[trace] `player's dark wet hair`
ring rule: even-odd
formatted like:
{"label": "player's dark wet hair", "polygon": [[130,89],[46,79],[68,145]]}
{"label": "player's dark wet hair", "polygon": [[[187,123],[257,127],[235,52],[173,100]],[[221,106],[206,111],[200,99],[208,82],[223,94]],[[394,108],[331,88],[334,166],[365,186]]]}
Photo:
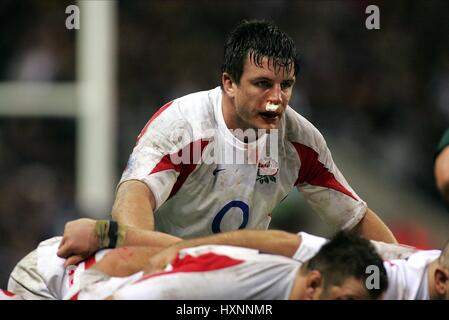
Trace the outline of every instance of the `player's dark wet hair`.
{"label": "player's dark wet hair", "polygon": [[252,20],[250,21],[244,21],[233,30],[228,37],[225,44],[224,61],[222,67],[222,72],[228,73],[231,77],[233,81],[239,84],[243,72],[243,68],[248,52],[252,62],[256,65],[261,67],[263,57],[269,57],[269,66],[273,66],[276,73],[283,68],[289,74],[293,68],[295,77],[299,71],[299,60],[295,45],[291,38],[272,23],[262,20]]}
{"label": "player's dark wet hair", "polygon": [[347,279],[352,277],[362,281],[366,285],[366,279],[374,273],[366,271],[368,266],[375,266],[379,272],[378,288],[366,289],[372,299],[378,299],[388,286],[388,281],[386,271],[383,265],[383,260],[376,251],[374,247],[369,241],[351,233],[340,231],[327,243],[322,247],[318,253],[303,266],[303,270],[307,271],[318,270],[322,274],[324,281],[324,287],[337,286],[341,285]]}

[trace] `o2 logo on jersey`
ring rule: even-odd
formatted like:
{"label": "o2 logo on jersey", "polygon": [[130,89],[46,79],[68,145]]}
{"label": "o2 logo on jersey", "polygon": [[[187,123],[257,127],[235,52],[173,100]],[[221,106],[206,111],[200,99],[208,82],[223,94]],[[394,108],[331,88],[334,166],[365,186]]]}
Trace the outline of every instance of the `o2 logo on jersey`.
{"label": "o2 logo on jersey", "polygon": [[245,228],[248,223],[249,217],[249,206],[245,202],[237,200],[233,200],[227,204],[217,213],[212,222],[212,229],[213,233],[220,233],[221,231],[220,225],[225,215],[233,208],[240,208],[242,212],[243,217],[243,221],[239,227],[238,229],[242,229]]}

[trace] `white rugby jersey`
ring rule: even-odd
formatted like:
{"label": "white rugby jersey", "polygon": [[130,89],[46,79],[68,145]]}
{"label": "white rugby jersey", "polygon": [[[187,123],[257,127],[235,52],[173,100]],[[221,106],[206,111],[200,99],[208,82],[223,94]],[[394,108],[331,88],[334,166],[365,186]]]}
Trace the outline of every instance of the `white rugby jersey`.
{"label": "white rugby jersey", "polygon": [[[305,232],[299,232],[298,235],[300,235],[302,240],[300,245],[297,250],[294,254],[292,258],[301,262],[304,262],[312,258],[321,248],[328,240],[328,239],[322,237],[309,234]],[[374,247],[379,255],[385,260],[402,259],[407,258],[413,254],[420,251],[413,247],[407,245],[386,243],[381,241],[369,240]]]}
{"label": "white rugby jersey", "polygon": [[316,255],[321,248],[328,240],[328,239],[321,237],[309,234],[305,232],[300,232],[297,234],[301,236],[301,241],[300,245],[295,253],[294,253],[292,258],[302,263],[306,262]]}
{"label": "white rugby jersey", "polygon": [[[305,196],[308,202],[324,221],[339,228],[349,229],[355,226],[364,216],[367,206],[351,188],[334,163],[322,134],[308,121],[288,106],[281,120],[280,129],[275,133],[265,134],[244,144],[226,126],[222,111],[222,90],[218,87],[212,90],[194,93],[177,99],[163,106],[150,120],[142,130],[120,181],[139,180],[147,184],[156,199],[155,226],[157,230],[184,238],[189,238],[242,228],[266,229],[271,219],[270,213],[288,194],[296,186]],[[237,160],[244,160],[246,164],[235,164]]]}
{"label": "white rugby jersey", "polygon": [[91,267],[94,263],[102,259],[109,250],[100,250],[93,256],[81,262],[75,266],[70,266],[66,269],[64,266],[64,259],[57,256],[57,251],[62,237],[55,237],[41,242],[36,249],[23,258],[15,267],[10,276],[8,284],[8,290],[18,295],[27,300],[56,299],[62,299],[73,286],[78,287],[80,274]]}
{"label": "white rugby jersey", "polygon": [[384,263],[387,273],[389,282],[389,286],[387,291],[384,296],[384,300],[430,300],[429,293],[427,273],[427,268],[430,263],[434,261],[440,256],[441,252],[440,250],[423,250],[415,253],[405,259],[391,260],[386,260]]}
{"label": "white rugby jersey", "polygon": [[[156,300],[197,299],[206,299],[210,300],[219,299],[231,300],[272,299],[288,299],[301,264],[295,260],[279,256],[260,253],[256,250],[238,247],[214,245],[182,249],[172,263],[168,265],[164,272],[143,277],[131,284],[127,284],[114,293],[110,290],[108,281],[101,283],[95,283],[84,288],[71,299],[101,299],[113,294],[113,299],[127,300],[152,299]],[[115,282],[120,280],[117,278],[110,279]]]}

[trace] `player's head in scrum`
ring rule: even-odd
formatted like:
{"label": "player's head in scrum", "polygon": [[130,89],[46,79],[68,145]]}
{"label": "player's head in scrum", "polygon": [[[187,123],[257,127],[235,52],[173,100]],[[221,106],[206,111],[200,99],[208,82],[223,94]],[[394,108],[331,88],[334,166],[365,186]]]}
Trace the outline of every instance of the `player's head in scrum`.
{"label": "player's head in scrum", "polygon": [[[352,234],[344,232],[339,232],[327,243],[323,246],[315,256],[301,266],[299,276],[297,281],[298,299],[354,300],[380,299],[388,286],[387,274],[383,264],[383,260],[369,241]],[[372,269],[377,271],[376,277],[379,277],[369,286],[367,286],[367,278],[375,273],[368,272]],[[372,266],[369,270],[367,266]]]}
{"label": "player's head in scrum", "polygon": [[273,129],[278,128],[282,116],[292,95],[292,88],[299,70],[299,60],[293,40],[276,26],[268,22],[262,21],[244,21],[231,32],[226,41],[224,51],[224,59],[222,68],[223,107],[224,119],[230,129]]}

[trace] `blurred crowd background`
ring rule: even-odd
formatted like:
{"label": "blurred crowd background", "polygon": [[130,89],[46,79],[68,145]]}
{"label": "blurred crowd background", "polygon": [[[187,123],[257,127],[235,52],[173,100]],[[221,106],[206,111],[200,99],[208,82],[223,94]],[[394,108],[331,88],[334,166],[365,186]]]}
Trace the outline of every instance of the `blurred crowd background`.
{"label": "blurred crowd background", "polygon": [[[316,125],[326,138],[337,164],[354,189],[390,226],[402,242],[422,247],[441,247],[443,239],[449,238],[449,212],[442,202],[435,187],[433,172],[434,150],[440,136],[449,123],[449,2],[445,1],[212,1],[135,0],[118,2],[118,49],[117,106],[118,149],[117,178],[122,173],[140,130],[156,110],[168,101],[191,92],[210,89],[219,85],[224,38],[242,19],[261,18],[272,20],[295,40],[301,57],[301,70],[290,105]],[[65,221],[87,215],[78,209],[75,199],[75,142],[77,123],[71,118],[1,116],[0,125],[0,288],[5,288],[8,275],[15,263],[43,239],[62,233]],[[76,1],[37,0],[31,1],[1,0],[0,5],[0,82],[72,82],[76,80],[76,30],[65,29],[66,7]],[[304,230],[324,235],[330,235],[296,192],[273,213],[273,227],[294,231]],[[380,30],[367,30],[365,26],[365,9],[371,3],[380,7]]]}

